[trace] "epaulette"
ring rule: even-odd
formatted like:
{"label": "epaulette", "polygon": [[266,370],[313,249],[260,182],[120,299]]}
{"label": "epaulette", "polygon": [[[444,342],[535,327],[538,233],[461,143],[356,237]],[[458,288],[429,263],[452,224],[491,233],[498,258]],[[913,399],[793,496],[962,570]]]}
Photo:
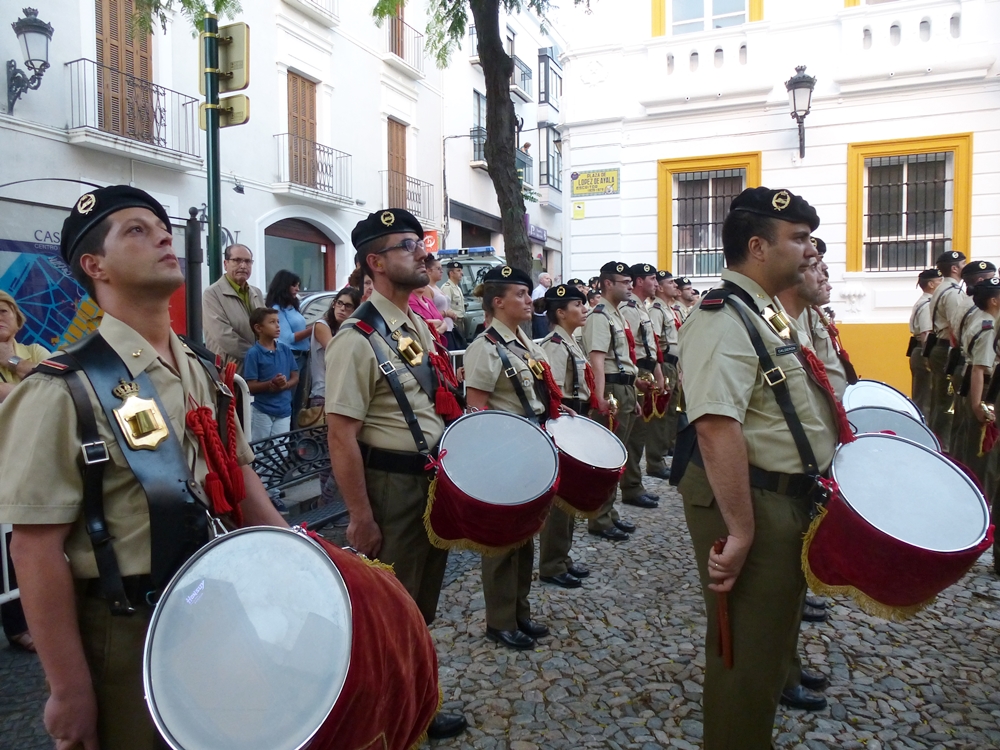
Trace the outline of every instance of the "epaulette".
{"label": "epaulette", "polygon": [[374,329],[369,325],[365,322],[359,319],[355,319],[353,327],[357,329],[366,336],[370,336],[374,333]]}
{"label": "epaulette", "polygon": [[604,312],[604,302],[600,303],[596,306],[595,307],[593,311],[596,312]]}
{"label": "epaulette", "polygon": [[984,320],[982,323],[982,330],[988,330],[993,329],[994,325],[993,320]]}
{"label": "epaulette", "polygon": [[723,288],[718,288],[712,290],[701,299],[699,307],[709,311],[716,311],[724,306],[726,298],[730,295],[730,290]]}
{"label": "epaulette", "polygon": [[625,303],[628,307],[634,308],[638,307],[636,301],[632,299],[628,299]]}
{"label": "epaulette", "polygon": [[33,368],[32,373],[36,373],[60,376],[64,375],[71,371],[78,370],[79,366],[72,358],[55,357],[57,358],[48,359],[38,364]]}

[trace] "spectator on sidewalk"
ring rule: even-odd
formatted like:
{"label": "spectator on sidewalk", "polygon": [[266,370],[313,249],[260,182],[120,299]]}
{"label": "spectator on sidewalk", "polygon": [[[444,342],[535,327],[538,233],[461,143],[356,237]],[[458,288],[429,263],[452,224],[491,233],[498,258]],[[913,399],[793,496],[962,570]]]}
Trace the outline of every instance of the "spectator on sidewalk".
{"label": "spectator on sidewalk", "polygon": [[206,289],[203,295],[203,324],[206,347],[222,358],[224,364],[236,362],[239,373],[243,373],[244,360],[248,351],[255,344],[255,336],[249,321],[250,312],[264,306],[264,296],[259,288],[248,284],[254,260],[251,251],[245,245],[235,244],[226,248],[224,252],[225,273],[221,278]]}
{"label": "spectator on sidewalk", "polygon": [[252,407],[252,442],[290,431],[292,407],[292,396],[299,379],[298,369],[290,348],[278,340],[281,331],[278,312],[270,308],[263,307],[253,310],[249,320],[258,340],[246,355],[244,375],[249,390],[254,396]]}

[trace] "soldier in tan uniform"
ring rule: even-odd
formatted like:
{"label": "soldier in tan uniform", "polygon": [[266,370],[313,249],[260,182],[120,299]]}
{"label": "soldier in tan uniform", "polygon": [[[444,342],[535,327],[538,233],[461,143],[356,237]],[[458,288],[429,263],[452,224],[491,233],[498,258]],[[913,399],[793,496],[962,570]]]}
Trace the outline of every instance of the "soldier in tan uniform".
{"label": "soldier in tan uniform", "polygon": [[[591,418],[606,424],[615,423],[614,433],[626,446],[636,416],[637,402],[636,380],[638,369],[633,359],[629,339],[632,334],[627,323],[618,310],[618,306],[629,297],[632,285],[629,267],[624,263],[612,261],[602,266],[599,279],[602,300],[589,314],[584,328],[582,349],[586,352],[594,372],[597,408],[591,411]],[[614,495],[603,508],[601,514],[590,520],[588,526],[589,533],[614,541],[625,541],[636,528],[634,524],[620,517],[614,506]],[[612,396],[617,410],[612,414]]]}
{"label": "soldier in tan uniform", "polygon": [[930,305],[933,330],[925,345],[923,353],[928,362],[931,375],[931,390],[930,409],[927,415],[928,424],[938,437],[944,450],[950,449],[951,415],[949,411],[953,397],[949,390],[950,383],[946,370],[949,350],[955,336],[950,321],[966,307],[960,284],[961,272],[967,257],[959,251],[947,251],[938,257],[935,264],[944,279],[932,295]]}
{"label": "soldier in tan uniform", "polygon": [[[234,419],[233,412],[218,413],[220,391],[208,368],[170,329],[169,299],[185,280],[173,250],[169,219],[161,205],[142,190],[122,185],[101,188],[81,197],[63,225],[60,254],[105,313],[98,332],[48,362],[23,381],[0,406],[0,457],[4,474],[0,489],[0,521],[14,524],[11,552],[16,563],[22,602],[51,693],[45,711],[45,727],[61,750],[79,747],[91,750],[166,748],[150,718],[143,697],[142,648],[154,601],[174,571],[208,538],[204,510],[211,506],[201,487],[208,472],[221,467],[209,466],[198,439],[185,425],[189,409],[206,406],[215,420]],[[226,496],[241,508],[244,525],[285,525],[250,465],[254,457],[237,422],[228,458],[240,464],[246,497]],[[154,496],[171,504],[169,514],[160,507],[157,523],[151,524],[147,492],[130,466],[156,461],[177,473],[179,492],[153,486]],[[161,402],[144,410],[151,421],[163,418],[163,426],[147,432],[110,424],[101,403],[109,400],[124,409],[132,395]],[[120,372],[127,387],[99,394],[92,383],[114,381]],[[180,539],[167,524],[178,519],[188,525]],[[97,368],[87,353],[100,351]],[[39,461],[44,463],[44,480],[40,481]]]}
{"label": "soldier in tan uniform", "polygon": [[[744,190],[733,202],[722,229],[727,268],[722,274],[723,287],[710,292],[680,330],[681,368],[686,386],[687,411],[697,442],[679,486],[694,547],[707,610],[706,665],[703,701],[705,750],[770,750],[776,706],[791,662],[806,585],[800,562],[803,535],[809,523],[817,475],[829,469],[837,439],[832,394],[820,387],[807,370],[776,294],[799,283],[817,253],[808,238],[819,222],[815,211],[802,199],[787,191],[762,188]],[[719,631],[716,593],[728,596],[734,664],[727,670],[718,652]],[[805,440],[797,445],[777,399],[791,405]],[[756,337],[768,354],[762,363],[753,344]],[[679,436],[675,467],[682,461]],[[712,549],[719,539],[724,544],[721,554]]]}
{"label": "soldier in tan uniform", "polygon": [[642,483],[641,461],[650,432],[649,425],[642,416],[642,410],[645,400],[653,397],[655,392],[663,392],[663,377],[659,362],[659,353],[646,301],[655,291],[657,284],[655,267],[645,263],[632,265],[629,270],[632,280],[632,291],[628,298],[618,304],[619,311],[633,333],[636,362],[639,372],[636,382],[640,404],[627,442],[628,458],[621,482],[622,500],[624,504],[645,508],[658,508],[658,496],[647,493]]}
{"label": "soldier in tan uniform", "polygon": [[663,479],[669,479],[668,457],[672,455],[677,423],[676,405],[679,392],[679,380],[677,366],[678,358],[676,314],[672,307],[676,294],[676,288],[670,271],[658,271],[655,295],[649,307],[649,315],[659,348],[664,385],[669,394],[664,413],[651,419],[649,425],[649,436],[646,442],[646,470],[649,475]]}
{"label": "soldier in tan uniform", "polygon": [[[549,288],[543,299],[551,330],[540,345],[547,357],[555,381],[562,391],[564,405],[581,415],[588,413],[591,394],[588,384],[590,365],[586,356],[575,339],[576,332],[584,325],[586,318],[586,295],[571,278],[570,282]],[[589,576],[589,570],[582,564],[574,563],[570,556],[575,517],[554,504],[539,539],[539,576],[541,581],[567,588],[578,588],[581,584],[581,579]]]}
{"label": "soldier in tan uniform", "polygon": [[[434,350],[435,341],[425,322],[408,307],[410,292],[428,284],[422,225],[405,209],[389,209],[371,214],[351,232],[358,263],[373,280],[372,296],[348,318],[326,348],[326,409],[332,470],[350,513],[347,540],[359,552],[393,566],[396,575],[418,605],[428,625],[434,620],[448,554],[430,544],[423,522],[431,478],[427,469],[428,455],[439,441],[446,425],[421,380],[434,392],[440,376],[430,365],[428,353]],[[434,739],[459,735],[468,725],[461,715],[437,714],[427,733]],[[395,388],[416,418],[412,429],[408,424]]]}
{"label": "soldier in tan uniform", "polygon": [[931,296],[943,279],[941,273],[936,267],[920,272],[917,283],[921,289],[921,295],[915,303],[910,316],[909,326],[911,337],[908,346],[908,356],[911,374],[911,397],[926,418],[930,415],[931,377],[927,361],[923,356],[922,351],[928,336],[932,332],[931,314]]}
{"label": "soldier in tan uniform", "polygon": [[700,298],[697,292],[695,291],[689,278],[685,277],[675,277],[675,284],[678,295],[674,308],[681,320],[682,324],[696,307]]}
{"label": "soldier in tan uniform", "polygon": [[[532,320],[531,278],[526,272],[505,265],[493,267],[484,277],[481,291],[484,311],[492,318],[491,327],[469,345],[464,360],[468,406],[474,409],[492,409],[514,413],[536,422],[545,422],[549,405],[541,398],[536,386],[537,380],[527,360],[547,362],[546,353],[520,330],[519,325]],[[535,639],[549,634],[547,626],[531,620],[528,598],[533,571],[534,539],[501,555],[482,555],[482,577],[486,609],[487,637],[510,648],[527,649],[535,646]],[[509,375],[500,353],[501,347],[513,370]]]}
{"label": "soldier in tan uniform", "polygon": [[463,341],[465,337],[465,312],[466,302],[460,284],[464,271],[461,263],[453,259],[444,265],[448,277],[440,287],[442,293],[449,299],[450,309],[456,313],[454,330],[460,332]]}

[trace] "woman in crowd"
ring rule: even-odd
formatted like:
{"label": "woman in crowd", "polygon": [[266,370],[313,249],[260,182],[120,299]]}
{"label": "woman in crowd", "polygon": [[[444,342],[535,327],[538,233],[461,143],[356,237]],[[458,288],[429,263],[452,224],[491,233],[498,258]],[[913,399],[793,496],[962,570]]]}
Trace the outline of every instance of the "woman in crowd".
{"label": "woman in crowd", "polygon": [[296,363],[301,370],[310,347],[310,338],[312,326],[307,324],[299,309],[300,277],[292,272],[282,269],[275,274],[268,289],[265,301],[265,305],[279,311],[280,329],[279,341],[289,346],[295,355]]}
{"label": "woman in crowd", "polygon": [[[433,282],[427,286],[419,289],[410,294],[409,305],[412,310],[424,319],[431,331],[441,343],[445,343],[444,335],[447,331],[446,318],[438,309],[433,300],[433,293],[429,288],[433,286]],[[432,254],[427,254],[426,265],[428,273],[435,264],[440,265]]]}
{"label": "woman in crowd", "polygon": [[[308,403],[309,408],[320,408],[320,419],[325,421],[324,407],[325,402],[326,364],[325,351],[328,344],[346,319],[350,317],[361,303],[361,291],[349,285],[339,292],[325,315],[314,323],[310,340],[310,378],[311,384]],[[341,496],[329,468],[320,473],[319,479],[322,490],[320,504],[325,506]]]}
{"label": "woman in crowd", "polygon": [[[49,357],[51,353],[39,344],[25,345],[16,341],[16,335],[25,324],[26,318],[14,299],[7,292],[0,291],[0,402],[4,401],[13,390],[32,370],[36,365]],[[0,618],[6,638],[12,647],[31,652],[35,651],[33,640],[28,630],[20,600],[14,600],[0,606]],[[13,568],[10,567],[12,585],[17,586]]]}
{"label": "woman in crowd", "polygon": [[430,294],[434,304],[444,321],[445,329],[443,334],[445,344],[449,350],[456,350],[465,348],[465,340],[459,340],[454,327],[459,314],[452,310],[449,298],[440,290],[439,285],[443,277],[443,269],[440,260],[429,254],[426,263],[430,283],[424,290],[425,294]]}

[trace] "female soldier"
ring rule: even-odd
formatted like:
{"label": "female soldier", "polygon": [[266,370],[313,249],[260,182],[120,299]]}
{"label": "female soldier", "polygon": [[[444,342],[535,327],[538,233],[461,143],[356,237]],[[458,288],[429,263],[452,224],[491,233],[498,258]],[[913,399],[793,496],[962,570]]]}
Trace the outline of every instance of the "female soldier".
{"label": "female soldier", "polygon": [[[491,327],[469,345],[464,359],[468,406],[473,409],[493,409],[522,415],[536,423],[544,420],[550,412],[550,398],[561,398],[561,393],[538,395],[546,389],[540,385],[528,361],[547,362],[546,354],[519,329],[519,325],[532,320],[531,280],[528,274],[508,266],[496,266],[484,276],[482,286],[476,289],[487,315],[492,317]],[[487,637],[514,649],[529,649],[535,645],[535,638],[548,635],[548,628],[531,620],[528,599],[533,569],[534,540],[500,555],[482,557],[482,576],[486,609]],[[503,374],[512,370],[511,377]]]}
{"label": "female soldier", "polygon": [[[576,285],[562,284],[547,290],[543,298],[535,302],[536,306],[545,310],[551,330],[540,345],[546,354],[552,370],[554,379],[563,392],[563,404],[579,414],[586,414],[591,393],[590,388],[593,378],[587,358],[574,337],[586,320],[586,295]],[[580,580],[590,574],[588,568],[581,564],[574,564],[569,554],[572,544],[574,516],[554,505],[540,535],[539,568],[540,580],[566,588],[576,588],[582,585]]]}

